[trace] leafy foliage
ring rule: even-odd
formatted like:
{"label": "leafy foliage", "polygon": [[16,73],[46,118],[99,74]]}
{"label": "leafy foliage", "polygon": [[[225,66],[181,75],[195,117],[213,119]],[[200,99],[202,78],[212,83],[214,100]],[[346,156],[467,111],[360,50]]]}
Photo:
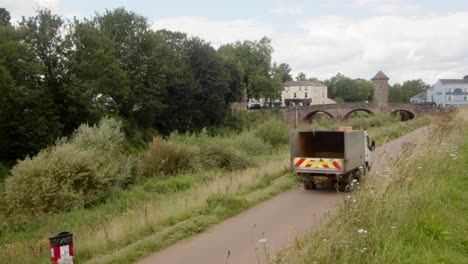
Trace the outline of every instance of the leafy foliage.
{"label": "leafy foliage", "polygon": [[27,157],[12,168],[10,177],[6,178],[2,203],[7,215],[29,215],[41,212],[49,213],[87,206],[106,198],[114,188],[127,184],[132,180],[131,165],[118,151],[124,138],[119,122],[111,119],[103,119],[98,126],[91,127],[82,124],[70,139],[62,139],[54,146],[41,151],[33,158]]}
{"label": "leafy foliage", "polygon": [[285,123],[277,119],[273,119],[266,122],[259,126],[256,132],[256,136],[260,137],[264,141],[274,147],[277,147],[283,144],[287,144],[289,141],[289,129]]}
{"label": "leafy foliage", "polygon": [[338,102],[361,102],[371,100],[372,86],[372,82],[367,80],[361,79],[352,79],[342,74],[338,73],[338,74],[332,77],[324,82],[328,88],[328,96]]}
{"label": "leafy foliage", "polygon": [[390,88],[389,91],[389,102],[400,103],[408,103],[410,102],[410,98],[414,96],[423,91],[427,90],[430,87],[421,80],[408,80],[410,81],[406,81],[402,84],[397,83]]}
{"label": "leafy foliage", "polygon": [[177,143],[169,142],[160,138],[154,138],[147,153],[141,157],[139,164],[139,174],[145,177],[157,177],[174,175],[181,172],[185,172],[194,169],[196,165],[196,161],[194,158],[196,150]]}

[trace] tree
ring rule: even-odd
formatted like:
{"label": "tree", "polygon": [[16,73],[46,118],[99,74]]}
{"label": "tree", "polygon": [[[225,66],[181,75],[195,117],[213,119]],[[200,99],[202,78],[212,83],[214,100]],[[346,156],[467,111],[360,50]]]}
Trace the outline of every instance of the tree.
{"label": "tree", "polygon": [[273,71],[276,73],[273,75],[281,77],[282,84],[283,83],[287,81],[292,81],[293,79],[290,73],[291,71],[291,70],[290,66],[286,63],[282,63],[279,65],[273,64]]}
{"label": "tree", "polygon": [[0,133],[0,161],[13,162],[28,155],[34,155],[41,149],[54,142],[62,134],[62,126],[58,109],[53,101],[53,97],[49,89],[43,85],[43,68],[39,63],[36,55],[28,44],[24,41],[25,33],[22,29],[16,29],[11,26],[0,27]]}
{"label": "tree", "polygon": [[238,63],[239,67],[239,72],[243,73],[242,83],[241,85],[247,99],[254,98],[258,99],[264,97],[264,98],[274,96],[275,99],[280,95],[276,93],[281,87],[277,81],[273,80],[274,71],[271,64],[271,54],[273,50],[271,46],[271,40],[266,37],[264,37],[258,41],[251,41],[237,42],[233,44],[227,44],[222,46],[217,50],[223,59]]}
{"label": "tree", "polygon": [[407,103],[411,100],[409,99],[414,96],[423,91],[427,90],[429,87],[429,85],[425,84],[422,80],[418,79],[420,80],[410,80],[406,81],[402,84],[401,85],[397,83],[390,88],[389,93],[389,100],[390,102],[401,103]]}
{"label": "tree", "polygon": [[328,97],[335,99],[339,98],[345,102],[362,102],[371,99],[372,89],[372,85],[371,81],[360,79],[352,79],[338,72],[337,74],[324,82],[328,89]]}
{"label": "tree", "polygon": [[196,87],[194,95],[196,114],[193,118],[193,122],[200,128],[210,126],[220,125],[225,118],[228,104],[225,99],[229,89],[228,85],[229,81],[221,58],[214,48],[199,38],[192,38],[187,42],[188,46],[189,62],[193,76],[196,81]]}
{"label": "tree", "polygon": [[299,81],[303,81],[307,80],[306,74],[302,72],[301,72],[296,76],[296,80]]}
{"label": "tree", "polygon": [[8,26],[10,25],[10,21],[11,17],[9,12],[4,8],[0,8],[0,27]]}
{"label": "tree", "polygon": [[115,58],[116,54],[115,49],[114,42],[100,31],[92,21],[85,21],[83,22],[75,21],[73,33],[68,37],[75,49],[70,54],[67,63],[67,67],[69,70],[69,80],[65,88],[72,97],[76,114],[78,115],[77,120],[92,123],[97,122],[103,116],[107,114],[117,114],[118,108],[124,99],[128,94],[129,81],[125,73],[119,66],[118,62]]}
{"label": "tree", "polygon": [[329,98],[334,98],[338,97],[336,94],[336,85],[341,79],[346,78],[343,74],[339,73],[337,73],[337,74],[329,79],[325,80],[324,82],[327,87],[328,91],[327,90]]}
{"label": "tree", "polygon": [[372,82],[369,80],[360,79],[356,79],[355,82],[357,86],[358,91],[358,95],[357,98],[358,102],[369,101],[371,101],[372,93]]}
{"label": "tree", "polygon": [[468,75],[466,75],[462,78],[465,80],[468,80]]}

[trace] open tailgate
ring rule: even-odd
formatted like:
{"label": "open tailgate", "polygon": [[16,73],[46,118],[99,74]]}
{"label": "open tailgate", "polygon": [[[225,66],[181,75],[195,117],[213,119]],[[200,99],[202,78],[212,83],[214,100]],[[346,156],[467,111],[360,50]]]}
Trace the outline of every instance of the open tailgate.
{"label": "open tailgate", "polygon": [[295,157],[292,159],[292,163],[294,172],[309,173],[341,173],[343,170],[343,159],[321,158],[296,157]]}

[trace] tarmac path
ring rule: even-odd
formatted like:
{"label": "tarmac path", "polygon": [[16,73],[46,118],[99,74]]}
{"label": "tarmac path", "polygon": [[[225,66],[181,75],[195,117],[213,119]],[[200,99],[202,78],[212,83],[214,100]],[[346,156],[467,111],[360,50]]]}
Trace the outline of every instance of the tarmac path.
{"label": "tarmac path", "polygon": [[[233,264],[264,263],[267,255],[272,256],[281,249],[288,246],[297,236],[316,226],[330,213],[334,212],[339,202],[341,196],[333,189],[320,189],[313,191],[306,191],[300,186],[259,204],[210,228],[206,232],[180,242],[170,247],[146,257],[136,263],[143,264]],[[374,164],[372,170],[383,169],[387,162],[398,154],[402,145],[408,142],[415,142],[426,134],[429,128],[423,127],[395,140],[388,142],[374,152]]]}

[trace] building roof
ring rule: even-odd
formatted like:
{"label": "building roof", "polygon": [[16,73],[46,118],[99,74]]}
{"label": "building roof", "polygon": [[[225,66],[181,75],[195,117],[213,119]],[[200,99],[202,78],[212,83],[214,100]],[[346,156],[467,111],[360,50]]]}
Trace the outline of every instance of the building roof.
{"label": "building roof", "polygon": [[380,71],[370,80],[389,80],[389,76],[388,78],[382,71]]}
{"label": "building roof", "polygon": [[466,79],[440,79],[440,82],[443,84],[468,84],[468,80]]}
{"label": "building roof", "polygon": [[427,99],[427,91],[423,91],[421,92],[416,95],[410,98],[413,99]]}
{"label": "building roof", "polygon": [[317,81],[313,80],[315,81],[286,81],[283,86],[326,86],[321,82]]}

